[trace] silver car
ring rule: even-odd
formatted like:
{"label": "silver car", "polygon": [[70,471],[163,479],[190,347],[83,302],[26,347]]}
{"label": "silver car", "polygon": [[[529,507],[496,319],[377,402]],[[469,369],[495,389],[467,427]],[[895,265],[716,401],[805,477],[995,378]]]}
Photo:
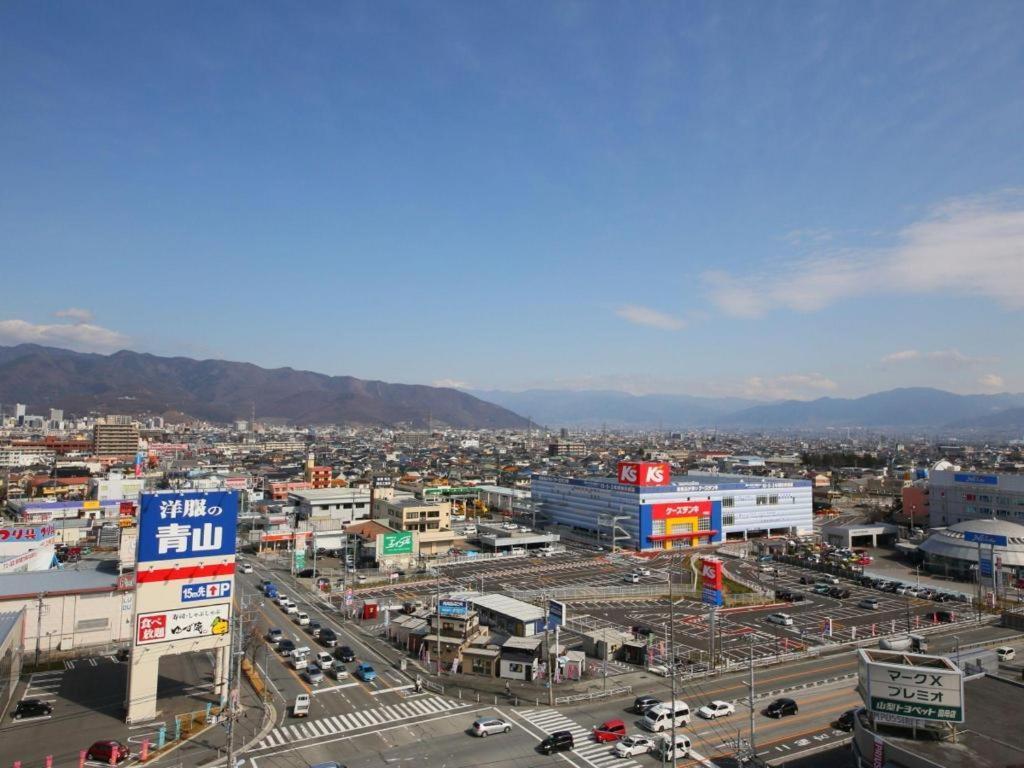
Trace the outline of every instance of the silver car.
{"label": "silver car", "polygon": [[324,672],[314,663],[312,664],[308,664],[304,672],[305,676],[309,683],[316,685],[324,681]]}
{"label": "silver car", "polygon": [[474,735],[481,737],[486,737],[492,734],[501,733],[509,733],[511,729],[510,723],[504,720],[497,718],[484,718],[474,721],[472,728]]}

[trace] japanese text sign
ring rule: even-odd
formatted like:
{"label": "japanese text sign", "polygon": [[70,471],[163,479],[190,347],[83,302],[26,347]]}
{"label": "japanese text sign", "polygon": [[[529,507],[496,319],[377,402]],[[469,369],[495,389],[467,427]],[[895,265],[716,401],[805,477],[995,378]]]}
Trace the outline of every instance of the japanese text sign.
{"label": "japanese text sign", "polygon": [[227,635],[230,627],[230,603],[139,614],[136,620],[136,645],[142,645],[223,635]]}
{"label": "japanese text sign", "polygon": [[139,523],[138,563],[222,557],[235,555],[238,500],[238,491],[193,492],[143,494],[140,504]]}

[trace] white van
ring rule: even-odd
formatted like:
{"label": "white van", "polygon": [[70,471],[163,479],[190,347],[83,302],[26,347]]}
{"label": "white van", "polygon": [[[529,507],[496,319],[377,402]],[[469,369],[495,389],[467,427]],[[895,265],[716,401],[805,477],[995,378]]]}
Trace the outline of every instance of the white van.
{"label": "white van", "polygon": [[674,742],[674,751],[672,748],[673,739],[668,735],[664,735],[659,738],[655,752],[662,761],[676,759],[688,758],[690,754],[691,744],[690,738],[683,734],[676,734]]}
{"label": "white van", "polygon": [[305,693],[296,696],[292,708],[292,713],[294,717],[304,717],[308,716],[310,707],[310,695]]}
{"label": "white van", "polygon": [[308,647],[299,647],[290,652],[290,663],[293,668],[298,671],[305,669],[308,665],[310,650]]}
{"label": "white van", "polygon": [[677,700],[673,702],[658,704],[647,711],[641,721],[641,725],[646,729],[653,732],[658,732],[670,729],[673,725],[680,727],[690,723],[690,709],[685,702]]}

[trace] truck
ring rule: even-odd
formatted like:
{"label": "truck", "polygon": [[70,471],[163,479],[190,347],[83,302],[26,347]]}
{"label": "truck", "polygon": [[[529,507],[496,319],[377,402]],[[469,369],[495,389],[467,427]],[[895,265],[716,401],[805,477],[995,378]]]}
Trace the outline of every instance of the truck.
{"label": "truck", "polygon": [[921,653],[926,653],[928,649],[928,643],[927,638],[921,635],[911,634],[882,639],[879,643],[880,650],[903,651],[909,651]]}
{"label": "truck", "polygon": [[268,583],[264,585],[264,594],[266,598],[276,599],[278,596],[278,591],[276,585],[272,583]]}

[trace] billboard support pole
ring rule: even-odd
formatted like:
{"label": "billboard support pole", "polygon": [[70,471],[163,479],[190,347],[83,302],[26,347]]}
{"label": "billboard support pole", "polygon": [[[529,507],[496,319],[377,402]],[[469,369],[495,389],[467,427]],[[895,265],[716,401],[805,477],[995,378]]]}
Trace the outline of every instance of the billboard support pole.
{"label": "billboard support pole", "polygon": [[442,625],[441,621],[440,602],[440,569],[436,568],[436,606],[435,608],[437,616],[437,642],[436,646],[437,658],[437,674],[440,679],[442,671],[441,640],[441,629]]}
{"label": "billboard support pole", "polygon": [[982,546],[980,540],[977,545],[977,594],[976,598],[977,602],[976,607],[976,613],[977,619],[980,623],[981,617],[982,587]]}

